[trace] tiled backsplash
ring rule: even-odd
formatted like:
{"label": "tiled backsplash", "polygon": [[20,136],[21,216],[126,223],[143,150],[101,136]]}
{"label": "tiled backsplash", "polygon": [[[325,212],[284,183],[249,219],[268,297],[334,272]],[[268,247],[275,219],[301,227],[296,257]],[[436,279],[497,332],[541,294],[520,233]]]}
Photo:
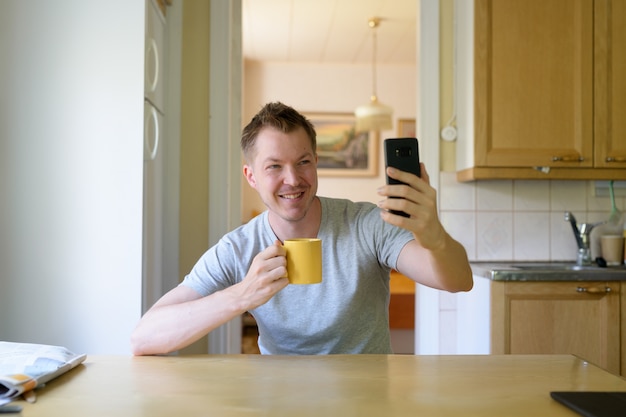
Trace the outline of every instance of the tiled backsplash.
{"label": "tiled backsplash", "polygon": [[[441,172],[439,192],[440,200],[440,213],[442,222],[451,235],[464,245],[471,261],[512,260],[520,261],[571,260],[576,260],[577,246],[570,224],[564,220],[564,211],[571,211],[579,222],[595,223],[607,220],[611,210],[610,197],[595,197],[594,181],[570,180],[501,180],[458,183],[454,172]],[[616,202],[619,209],[626,213],[626,197],[617,197]],[[595,240],[596,233],[592,233],[592,254],[596,255]],[[597,230],[602,231],[603,226]]]}

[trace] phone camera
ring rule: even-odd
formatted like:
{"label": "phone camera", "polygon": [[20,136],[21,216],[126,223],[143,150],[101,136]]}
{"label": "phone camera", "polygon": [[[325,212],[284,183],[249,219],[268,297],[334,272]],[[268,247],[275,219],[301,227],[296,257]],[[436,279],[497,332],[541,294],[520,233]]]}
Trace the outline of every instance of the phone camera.
{"label": "phone camera", "polygon": [[412,156],[412,149],[409,147],[401,147],[396,149],[396,156],[399,157],[408,157]]}

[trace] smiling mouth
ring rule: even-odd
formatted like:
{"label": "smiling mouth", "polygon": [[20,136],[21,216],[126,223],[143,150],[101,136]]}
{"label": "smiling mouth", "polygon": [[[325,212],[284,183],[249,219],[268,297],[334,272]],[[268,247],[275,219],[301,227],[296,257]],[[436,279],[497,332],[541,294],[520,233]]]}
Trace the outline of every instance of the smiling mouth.
{"label": "smiling mouth", "polygon": [[281,198],[290,200],[294,200],[299,198],[305,193],[302,192],[298,193],[286,194],[280,195]]}

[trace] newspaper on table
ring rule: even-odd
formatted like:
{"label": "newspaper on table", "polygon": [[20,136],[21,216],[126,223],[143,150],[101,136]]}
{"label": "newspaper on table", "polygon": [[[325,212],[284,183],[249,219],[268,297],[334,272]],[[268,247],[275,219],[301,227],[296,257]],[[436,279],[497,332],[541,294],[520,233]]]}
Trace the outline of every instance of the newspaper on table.
{"label": "newspaper on table", "polygon": [[24,393],[42,385],[82,363],[86,358],[86,354],[76,354],[63,347],[48,345],[0,341],[0,405],[7,404]]}

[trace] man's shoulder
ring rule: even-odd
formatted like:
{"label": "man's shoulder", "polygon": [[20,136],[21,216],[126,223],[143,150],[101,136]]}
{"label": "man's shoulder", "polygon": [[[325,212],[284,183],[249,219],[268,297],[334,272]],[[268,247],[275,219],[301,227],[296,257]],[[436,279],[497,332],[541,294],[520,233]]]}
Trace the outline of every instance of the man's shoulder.
{"label": "man's shoulder", "polygon": [[347,208],[357,210],[371,210],[377,206],[373,203],[364,201],[360,201],[356,202],[348,199],[337,198],[333,197],[319,197],[322,203],[323,207],[328,208]]}
{"label": "man's shoulder", "polygon": [[228,232],[223,236],[221,240],[232,241],[242,241],[240,240],[248,241],[255,236],[264,234],[265,224],[265,220],[267,216],[267,212],[264,212],[254,217],[245,223]]}
{"label": "man's shoulder", "polygon": [[377,208],[375,204],[363,201],[357,202],[348,199],[344,199],[328,197],[319,197],[322,203],[322,209],[330,214],[344,213],[350,215],[361,215],[369,213]]}

